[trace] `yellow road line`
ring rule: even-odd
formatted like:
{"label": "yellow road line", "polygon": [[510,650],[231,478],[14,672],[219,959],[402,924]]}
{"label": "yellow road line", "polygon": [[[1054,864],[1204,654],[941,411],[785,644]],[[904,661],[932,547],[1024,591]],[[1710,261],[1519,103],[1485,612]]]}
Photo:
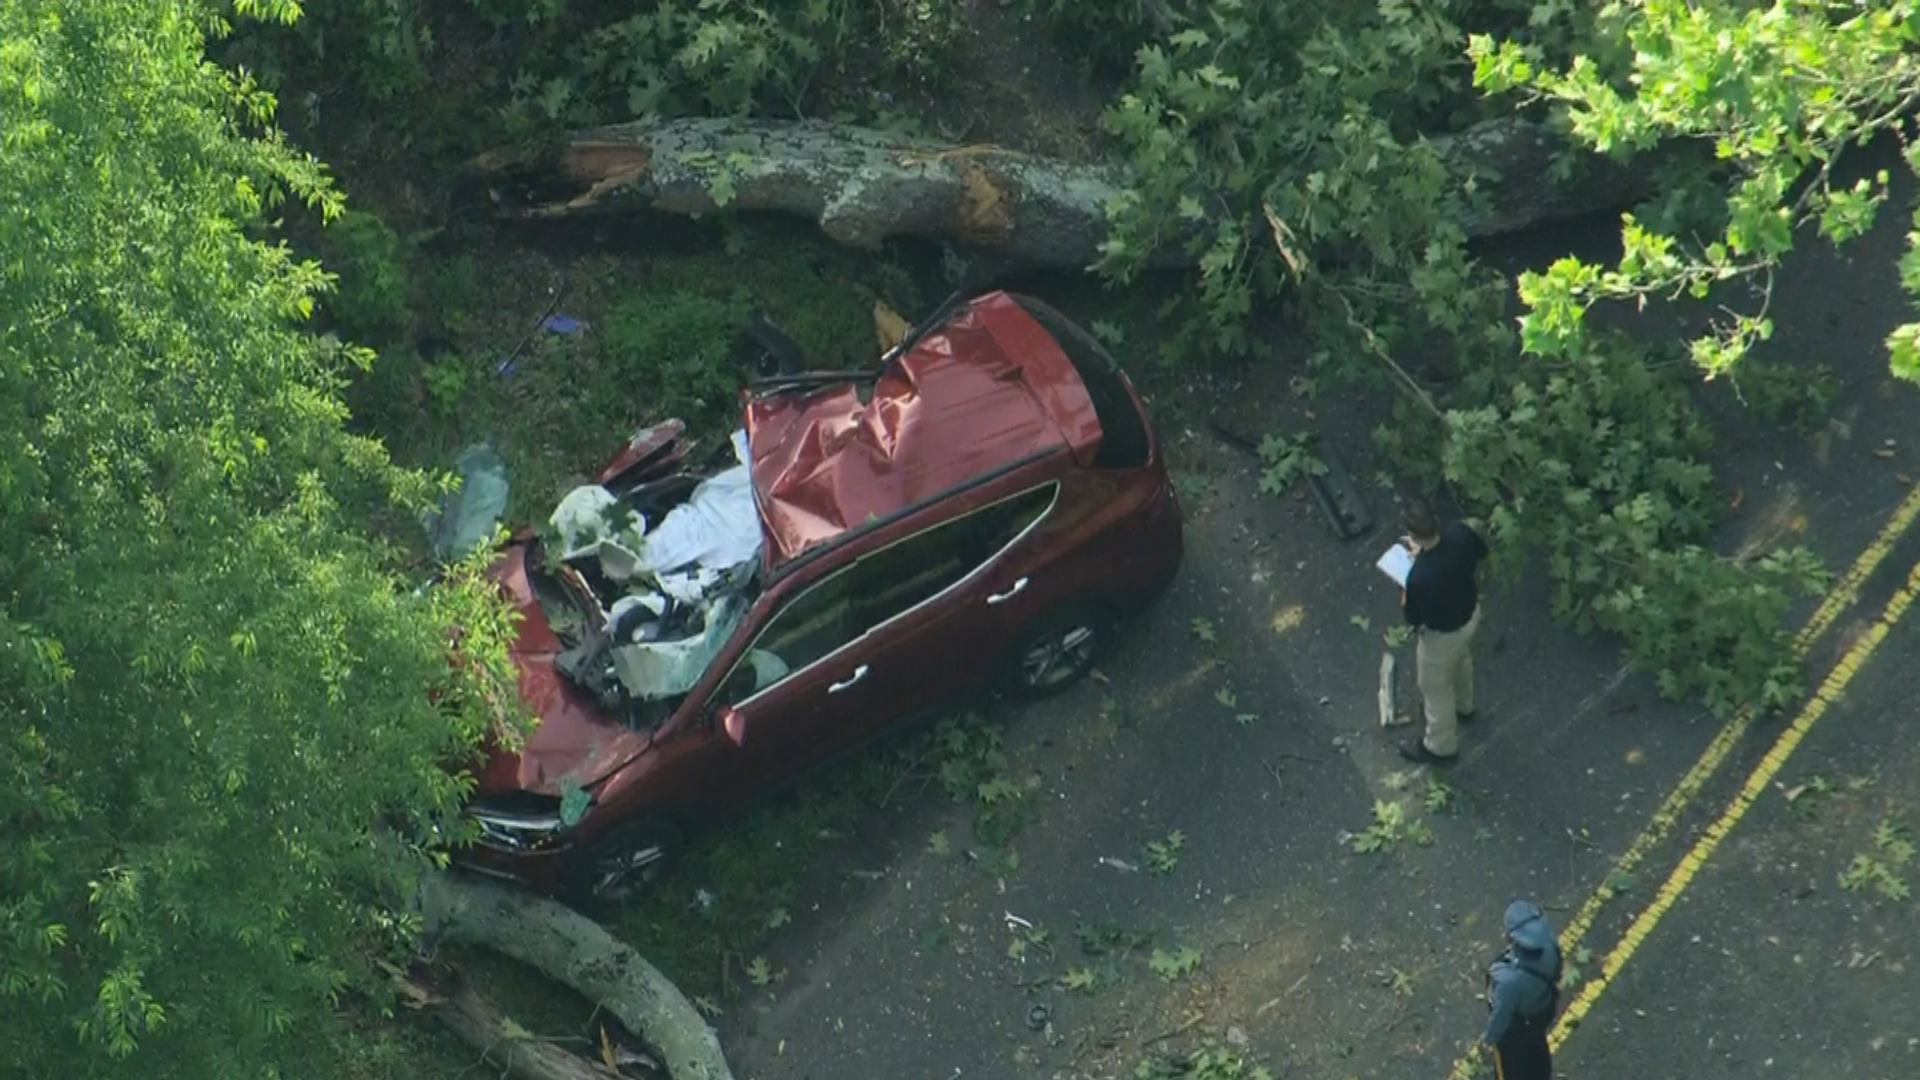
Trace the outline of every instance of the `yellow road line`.
{"label": "yellow road line", "polygon": [[1892,598],[1877,621],[1847,651],[1790,726],[1780,736],[1730,803],[1680,861],[1647,908],[1636,917],[1618,944],[1603,961],[1598,974],[1586,984],[1558,1021],[1552,1035],[1552,1047],[1559,1048],[1732,830],[1759,799],[1814,725],[1825,715],[1920,594],[1920,563],[1916,563],[1902,588]]}
{"label": "yellow road line", "polygon": [[1850,605],[1867,578],[1874,572],[1920,514],[1920,485],[1916,485],[1901,502],[1876,536],[1842,577],[1835,582],[1826,598],[1797,636],[1796,647],[1806,649],[1827,629],[1846,606]]}
{"label": "yellow road line", "polygon": [[[1722,766],[1754,720],[1753,709],[1741,709],[1729,720],[1662,802],[1643,829],[1616,861],[1607,880],[1631,874],[1670,833],[1702,788]],[[1854,603],[1863,584],[1879,567],[1920,515],[1920,485],[1909,492],[1872,540],[1833,584],[1817,608],[1796,635],[1793,645],[1796,657],[1803,658],[1846,609]],[[1561,930],[1562,948],[1570,954],[1577,947],[1614,894],[1604,886],[1590,894]],[[1449,1080],[1465,1080],[1473,1071],[1475,1058],[1470,1055],[1455,1062]]]}
{"label": "yellow road line", "polygon": [[[1615,863],[1609,879],[1631,874],[1670,832],[1706,782],[1719,770],[1755,717],[1752,709],[1741,709],[1725,725],[1663,801],[1644,828]],[[1794,639],[1795,657],[1804,658],[1811,648],[1856,599],[1861,588],[1920,515],[1920,486],[1916,486],[1901,502],[1873,540],[1832,587]],[[1577,946],[1612,896],[1605,888],[1593,892],[1563,927],[1561,941],[1569,953]]]}

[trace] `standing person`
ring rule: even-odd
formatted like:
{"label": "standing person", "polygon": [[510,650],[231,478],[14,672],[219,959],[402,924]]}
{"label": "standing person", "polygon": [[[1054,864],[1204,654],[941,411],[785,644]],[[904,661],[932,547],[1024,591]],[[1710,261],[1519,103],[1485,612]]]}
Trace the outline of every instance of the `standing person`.
{"label": "standing person", "polygon": [[1407,760],[1427,764],[1449,764],[1458,756],[1458,723],[1473,719],[1474,695],[1471,644],[1479,623],[1476,571],[1488,551],[1484,540],[1467,523],[1456,521],[1442,527],[1432,508],[1422,500],[1409,501],[1402,514],[1406,545],[1415,553],[1401,596],[1406,621],[1417,630],[1416,661],[1417,682],[1422,694],[1425,723],[1423,737],[1398,749]]}
{"label": "standing person", "polygon": [[1507,909],[1504,918],[1507,948],[1488,970],[1485,990],[1491,1015],[1481,1041],[1493,1054],[1498,1080],[1553,1080],[1549,1035],[1557,1008],[1562,965],[1557,939],[1541,908],[1528,900],[1514,900]]}

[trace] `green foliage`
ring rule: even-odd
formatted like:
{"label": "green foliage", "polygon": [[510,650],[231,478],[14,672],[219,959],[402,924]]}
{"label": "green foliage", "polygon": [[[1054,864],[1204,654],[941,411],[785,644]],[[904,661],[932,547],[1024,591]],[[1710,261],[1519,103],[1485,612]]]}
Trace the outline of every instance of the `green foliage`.
{"label": "green foliage", "polygon": [[1149,969],[1164,980],[1171,982],[1185,979],[1199,969],[1202,959],[1200,951],[1189,946],[1181,946],[1171,950],[1154,949],[1149,959]]}
{"label": "green foliage", "polygon": [[[981,843],[995,849],[1003,847],[1029,822],[1032,811],[1027,799],[1027,787],[1013,778],[1004,747],[1003,728],[975,714],[943,718],[930,734],[931,745],[921,753],[933,761],[938,780],[952,800],[975,806],[974,834]],[[1006,871],[1017,869],[1017,859],[999,858],[996,864]]]}
{"label": "green foliage", "polygon": [[322,242],[323,262],[338,278],[332,295],[322,300],[321,309],[328,324],[347,339],[371,345],[388,344],[404,334],[409,324],[410,282],[402,239],[376,215],[349,209],[327,226]]}
{"label": "green foliage", "polygon": [[747,965],[746,972],[749,981],[755,988],[763,988],[769,986],[774,980],[775,974],[768,960],[763,956],[757,956]]}
{"label": "green foliage", "polygon": [[222,50],[226,60],[258,72],[272,85],[297,88],[308,127],[321,128],[324,110],[353,122],[334,125],[330,134],[357,140],[374,124],[401,143],[459,157],[510,138],[544,139],[556,130],[655,116],[756,114],[791,118],[830,110],[872,120],[873,105],[902,87],[936,87],[950,69],[965,30],[963,0],[684,0],[642,5],[569,4],[562,0],[309,0],[306,17],[293,26],[249,26]]}
{"label": "green foliage", "polygon": [[[1369,268],[1381,283],[1397,276],[1428,287],[1428,296],[1414,297],[1405,283],[1379,296],[1377,333],[1405,324],[1403,308],[1448,332],[1461,332],[1479,307],[1461,302],[1470,285],[1464,266],[1464,235],[1446,212],[1454,199],[1439,160],[1428,145],[1397,134],[1455,106],[1467,75],[1458,53],[1464,35],[1436,9],[1395,2],[1326,8],[1213,0],[1195,24],[1139,51],[1134,82],[1105,121],[1133,164],[1139,181],[1109,208],[1113,228],[1099,268],[1128,281],[1160,247],[1176,243],[1197,261],[1197,315],[1170,346],[1181,353],[1243,355],[1263,351],[1249,321],[1256,300],[1274,297],[1291,284],[1305,309],[1334,311],[1337,302],[1312,271],[1323,257],[1338,249],[1341,261]],[[1480,304],[1497,301],[1497,291],[1483,291]]]}
{"label": "green foliage", "polygon": [[1258,447],[1261,469],[1258,487],[1263,494],[1278,496],[1283,494],[1301,479],[1325,474],[1328,467],[1312,453],[1310,436],[1290,437],[1282,433],[1273,433],[1263,439]]}
{"label": "green foliage", "polygon": [[1060,988],[1066,991],[1090,994],[1099,988],[1100,982],[1099,975],[1093,970],[1083,967],[1073,967],[1062,974],[1058,981]]}
{"label": "green foliage", "polygon": [[[1920,88],[1920,5],[1904,0],[1846,7],[1800,0],[1757,5],[1689,0],[1653,0],[1611,8],[1612,32],[1630,46],[1606,56],[1547,61],[1530,43],[1479,36],[1471,42],[1476,84],[1494,92],[1516,91],[1557,104],[1576,138],[1602,152],[1643,151],[1676,138],[1709,144],[1734,181],[1722,197],[1717,235],[1701,240],[1629,216],[1623,228],[1624,254],[1611,270],[1570,260],[1523,279],[1523,336],[1529,349],[1550,357],[1580,350],[1586,309],[1597,300],[1684,291],[1703,298],[1716,284],[1768,276],[1805,226],[1838,245],[1867,232],[1888,195],[1890,179],[1885,170],[1844,185],[1833,170],[1843,151],[1900,125]],[[1737,314],[1691,345],[1692,359],[1709,376],[1725,373],[1772,330],[1763,296],[1756,311]],[[1895,329],[1888,340],[1894,374],[1920,382],[1920,322]],[[1911,233],[1901,279],[1909,292],[1920,297],[1920,231]],[[1907,148],[1906,166],[1920,168],[1920,149]]]}
{"label": "green foliage", "polygon": [[[1505,283],[1470,259],[1459,220],[1477,198],[1471,178],[1448,176],[1432,146],[1408,133],[1471,116],[1460,46],[1471,34],[1498,31],[1523,38],[1503,53],[1508,82],[1532,78],[1531,58],[1569,59],[1578,72],[1628,57],[1614,33],[1636,16],[1611,7],[1565,19],[1566,4],[1498,1],[1454,7],[1388,3],[1325,9],[1206,0],[1168,41],[1140,48],[1134,82],[1106,118],[1139,180],[1108,208],[1113,228],[1099,268],[1122,281],[1141,270],[1154,250],[1177,244],[1199,264],[1197,288],[1169,303],[1186,320],[1168,347],[1180,354],[1259,355],[1255,303],[1286,294],[1316,343],[1309,372],[1402,391],[1381,444],[1405,471],[1432,480],[1437,448],[1464,503],[1492,519],[1497,546],[1542,548],[1555,578],[1557,615],[1582,629],[1620,633],[1633,660],[1655,671],[1668,694],[1700,693],[1720,712],[1744,700],[1777,705],[1797,691],[1798,673],[1779,623],[1793,593],[1819,581],[1818,564],[1801,550],[1743,565],[1717,558],[1705,547],[1718,498],[1700,454],[1702,425],[1682,384],[1613,342],[1591,340],[1580,317],[1587,302],[1619,282],[1697,285],[1727,278],[1767,234],[1751,206],[1732,225],[1742,239],[1707,250],[1715,266],[1690,265],[1674,242],[1645,229],[1630,229],[1622,269],[1608,272],[1567,259],[1521,281],[1529,312],[1521,344],[1540,361],[1520,363],[1504,309]],[[1288,484],[1311,460],[1292,442],[1269,444],[1268,489]],[[1415,351],[1447,382],[1438,393],[1419,383],[1394,354]],[[1803,396],[1770,388],[1770,400],[1787,406]],[[1871,192],[1849,204],[1863,212]]]}
{"label": "green foliage", "polygon": [[1554,616],[1583,632],[1600,630],[1623,635],[1630,660],[1654,673],[1665,695],[1699,695],[1719,714],[1748,703],[1777,708],[1800,693],[1799,673],[1782,623],[1793,594],[1819,588],[1824,576],[1814,555],[1802,549],[1771,554],[1745,567],[1706,549],[1716,519],[1710,468],[1698,457],[1707,449],[1707,428],[1668,366],[1664,373],[1624,339],[1602,335],[1585,351],[1556,361],[1527,364],[1511,375],[1496,404],[1451,412],[1444,470],[1467,503],[1495,507],[1488,520],[1489,543],[1508,550],[1526,542],[1543,550],[1552,580]]}
{"label": "green foliage", "polygon": [[1381,853],[1408,842],[1427,847],[1433,840],[1431,831],[1423,821],[1410,815],[1401,803],[1379,800],[1373,806],[1371,823],[1359,833],[1348,836],[1347,842],[1355,852],[1363,854]]}
{"label": "green foliage", "polygon": [[1133,1080],[1274,1080],[1274,1073],[1234,1048],[1221,1045],[1209,1039],[1191,1053],[1171,1054],[1157,1053],[1138,1062],[1132,1072]]}
{"label": "green foliage", "polygon": [[1084,75],[1112,77],[1129,73],[1138,50],[1157,35],[1149,2],[1109,3],[1087,3],[1082,0],[1018,0],[1015,9],[1024,22],[1044,24],[1065,55],[1079,61]]}
{"label": "green foliage", "polygon": [[[699,112],[738,115],[783,104],[790,112],[822,56],[814,40],[826,34],[838,6],[828,3],[763,4],[754,0],[707,0],[695,6],[665,4],[588,30],[576,56],[550,48],[544,55],[553,73],[540,80],[525,68],[512,83],[516,102],[548,120],[579,124],[604,119],[610,105],[629,116]],[[576,34],[580,27],[568,25],[555,30]],[[571,60],[562,67],[552,61]]]}
{"label": "green foliage", "polygon": [[[633,401],[644,401],[658,416],[680,416],[692,421],[730,420],[743,374],[730,360],[732,348],[751,316],[751,297],[741,292],[726,302],[699,294],[665,291],[620,301],[601,319],[598,335],[592,338],[601,367],[615,376],[602,390],[615,396],[608,404],[626,412]],[[583,421],[595,415],[590,409]]]}
{"label": "green foliage", "polygon": [[[437,42],[417,0],[311,0],[300,4],[270,0],[269,7],[299,11],[300,17],[271,18],[242,24],[238,31],[239,58],[250,61],[270,79],[285,75],[288,69],[309,66],[330,71],[329,82],[344,83],[374,102],[388,103],[423,90],[428,82],[426,62]],[[251,0],[234,0],[226,6],[250,16]]]}
{"label": "green foliage", "polygon": [[1157,876],[1163,876],[1171,873],[1178,866],[1180,854],[1186,844],[1184,833],[1179,830],[1173,830],[1163,839],[1149,841],[1144,845],[1143,860],[1149,872]]}
{"label": "green foliage", "polygon": [[[307,1074],[306,1045],[343,1036],[335,1003],[350,988],[382,993],[374,958],[409,939],[412,921],[390,910],[432,864],[435,836],[456,837],[467,781],[442,767],[468,758],[488,731],[516,736],[506,613],[471,564],[419,594],[393,573],[396,553],[366,539],[357,524],[374,507],[419,508],[436,490],[430,478],[393,467],[381,445],[346,434],[338,394],[347,367],[366,360],[302,332],[324,274],[253,236],[265,209],[290,196],[337,217],[341,204],[319,168],[271,133],[272,99],[202,60],[202,4],[185,0],[14,0],[0,7],[0,250],[16,254],[0,267],[0,709],[8,718],[0,745],[0,1001],[10,1035],[9,1070],[24,1076],[254,1077]],[[240,5],[284,14],[292,5]]]}
{"label": "green foliage", "polygon": [[1903,901],[1911,897],[1911,887],[1905,879],[1906,868],[1914,862],[1916,849],[1912,831],[1906,825],[1891,819],[1880,821],[1873,834],[1871,850],[1855,856],[1839,879],[1841,886],[1848,891],[1855,892],[1871,889],[1887,901]]}
{"label": "green foliage", "polygon": [[806,115],[817,100],[859,101],[859,88],[933,85],[941,79],[964,28],[964,5],[957,0],[703,0],[696,4],[662,4],[608,22],[588,14],[542,24],[511,83],[514,121],[531,127],[556,122],[579,125],[653,115]]}
{"label": "green foliage", "polygon": [[1009,929],[1014,935],[1006,950],[1006,957],[1017,962],[1023,962],[1031,953],[1050,960],[1054,954],[1050,931],[1043,927],[1035,926],[1021,926],[1009,921]]}

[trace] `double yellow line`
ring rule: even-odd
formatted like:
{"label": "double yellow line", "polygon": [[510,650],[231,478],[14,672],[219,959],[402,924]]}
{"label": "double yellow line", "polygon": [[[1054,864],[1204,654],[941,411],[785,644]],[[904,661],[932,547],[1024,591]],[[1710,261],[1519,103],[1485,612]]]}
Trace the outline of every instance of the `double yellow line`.
{"label": "double yellow line", "polygon": [[1681,859],[1648,906],[1633,921],[1618,944],[1603,961],[1598,974],[1586,984],[1561,1017],[1552,1034],[1552,1046],[1559,1048],[1730,832],[1759,799],[1811,729],[1824,716],[1920,594],[1920,562],[1915,563],[1906,580],[1868,631],[1852,644],[1801,711],[1759,763],[1725,809]]}
{"label": "double yellow line", "polygon": [[[1756,715],[1750,708],[1739,710],[1721,730],[1652,815],[1649,823],[1618,859],[1610,879],[1631,874],[1669,833],[1706,783],[1715,775],[1744,735]],[[1803,660],[1844,611],[1857,601],[1860,590],[1920,515],[1920,486],[1913,488],[1874,538],[1842,576],[1833,583],[1823,600],[1796,635],[1793,646],[1795,658]],[[1591,894],[1563,928],[1561,939],[1567,952],[1576,948],[1612,895],[1604,888]]]}
{"label": "double yellow line", "polygon": [[[1868,632],[1853,643],[1713,826],[1685,855],[1646,910],[1636,918],[1618,944],[1603,960],[1598,975],[1586,984],[1561,1017],[1551,1036],[1556,1050],[1590,1010],[1639,945],[1677,899],[1722,839],[1750,808],[1814,724],[1819,720],[1910,606],[1920,588],[1919,563]],[[1718,772],[1756,718],[1753,709],[1742,709],[1731,718],[1660,805],[1642,831],[1616,861],[1608,880],[1633,872],[1670,833],[1708,781]],[[1920,489],[1918,485],[1905,497],[1874,538],[1832,587],[1794,639],[1795,656],[1803,659],[1845,611],[1857,601],[1860,590],[1920,516]],[[1573,952],[1614,894],[1604,886],[1589,895],[1561,931],[1562,950]],[[1476,1060],[1471,1054],[1455,1062],[1449,1080],[1468,1080]]]}

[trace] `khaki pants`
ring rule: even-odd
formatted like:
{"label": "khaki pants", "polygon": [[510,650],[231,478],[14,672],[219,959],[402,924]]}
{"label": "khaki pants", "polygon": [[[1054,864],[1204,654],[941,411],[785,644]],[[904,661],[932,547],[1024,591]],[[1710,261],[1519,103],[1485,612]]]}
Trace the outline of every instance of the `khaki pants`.
{"label": "khaki pants", "polygon": [[1451,756],[1458,752],[1458,714],[1474,710],[1474,690],[1471,651],[1471,643],[1480,621],[1480,612],[1477,608],[1466,625],[1455,631],[1441,632],[1425,629],[1419,631],[1416,649],[1417,682],[1424,700],[1425,727],[1424,740],[1426,748],[1435,755]]}

